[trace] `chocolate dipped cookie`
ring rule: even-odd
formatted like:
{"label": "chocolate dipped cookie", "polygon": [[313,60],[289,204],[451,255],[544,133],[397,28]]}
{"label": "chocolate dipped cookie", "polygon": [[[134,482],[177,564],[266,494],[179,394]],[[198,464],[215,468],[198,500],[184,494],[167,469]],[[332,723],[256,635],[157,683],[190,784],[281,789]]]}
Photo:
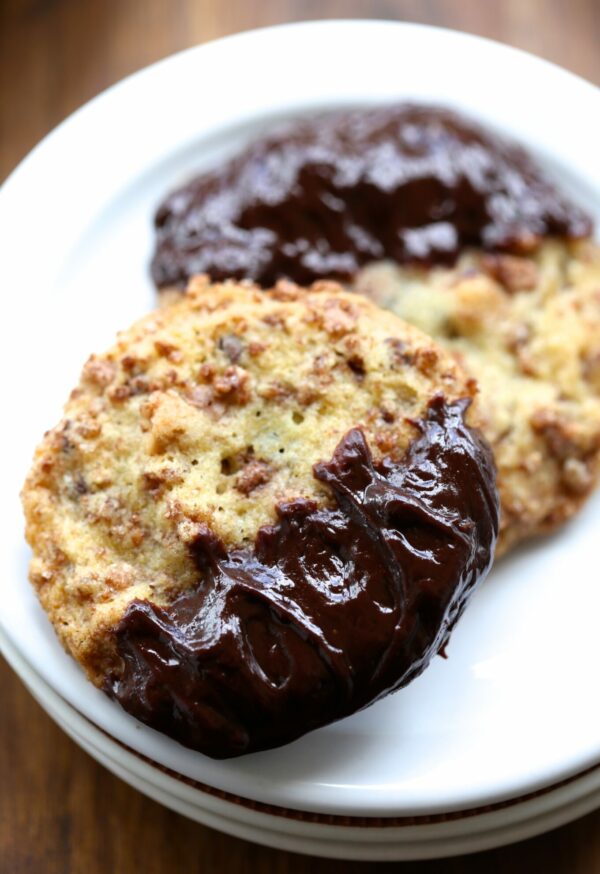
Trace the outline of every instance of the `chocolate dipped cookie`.
{"label": "chocolate dipped cookie", "polygon": [[64,646],[83,666],[91,680],[141,721],[210,756],[225,757],[277,746],[359,709],[411,681],[446,644],[451,631],[492,560],[499,522],[493,457],[479,430],[474,383],[442,348],[419,331],[363,298],[326,283],[308,292],[284,282],[269,292],[231,282],[215,286],[198,278],[180,302],[148,315],[122,334],[109,352],[90,358],[58,424],[43,438],[22,494],[32,550],[31,580]]}

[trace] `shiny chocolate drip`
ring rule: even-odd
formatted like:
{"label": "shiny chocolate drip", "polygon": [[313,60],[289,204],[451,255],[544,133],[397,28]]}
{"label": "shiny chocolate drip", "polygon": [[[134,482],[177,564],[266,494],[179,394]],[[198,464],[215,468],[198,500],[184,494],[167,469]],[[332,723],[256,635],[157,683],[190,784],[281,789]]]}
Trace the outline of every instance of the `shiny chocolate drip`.
{"label": "shiny chocolate drip", "polygon": [[491,564],[498,525],[498,503],[492,454],[478,433],[463,423],[468,400],[447,403],[439,396],[430,403],[425,419],[416,423],[419,433],[401,460],[374,462],[362,431],[352,428],[340,442],[331,460],[314,465],[314,476],[329,487],[333,500],[327,508],[301,497],[277,506],[278,523],[259,529],[253,548],[229,550],[208,528],[197,538],[192,551],[198,570],[198,585],[164,608],[142,600],[130,603],[115,632],[121,667],[107,681],[106,690],[138,719],[192,747],[218,759],[281,745],[315,728],[344,717],[413,680],[444,645],[476,584],[485,576]]}
{"label": "shiny chocolate drip", "polygon": [[580,239],[591,234],[591,219],[558,192],[523,150],[449,111],[424,106],[404,105],[333,113],[290,123],[274,134],[251,144],[242,154],[220,167],[196,178],[167,197],[156,213],[156,245],[151,272],[157,287],[184,287],[190,275],[207,272],[213,280],[250,278],[267,288],[283,277],[304,285],[322,278],[351,279],[363,264],[386,258],[401,263],[452,263],[465,247],[474,246],[520,254],[534,249],[546,235]]}

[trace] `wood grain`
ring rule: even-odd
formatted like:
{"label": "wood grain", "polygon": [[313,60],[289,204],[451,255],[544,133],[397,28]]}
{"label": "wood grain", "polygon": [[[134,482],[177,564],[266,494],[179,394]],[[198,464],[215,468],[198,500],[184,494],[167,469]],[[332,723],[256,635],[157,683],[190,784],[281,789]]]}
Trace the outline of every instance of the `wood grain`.
{"label": "wood grain", "polygon": [[[283,22],[330,17],[368,17],[417,21],[457,28],[502,40],[549,58],[600,84],[600,4],[594,0],[286,0],[0,0],[0,179],[4,178],[34,144],[74,109],[122,77],[181,48],[244,29]],[[225,874],[301,874],[362,874],[367,871],[398,870],[406,874],[446,874],[551,872],[555,874],[597,874],[600,870],[600,812],[547,835],[506,849],[444,861],[382,865],[324,861],[261,848],[208,830],[158,806],[110,775],[73,744],[40,709],[5,664],[0,664],[2,707],[0,711],[0,874],[117,874],[173,872],[221,872]]]}

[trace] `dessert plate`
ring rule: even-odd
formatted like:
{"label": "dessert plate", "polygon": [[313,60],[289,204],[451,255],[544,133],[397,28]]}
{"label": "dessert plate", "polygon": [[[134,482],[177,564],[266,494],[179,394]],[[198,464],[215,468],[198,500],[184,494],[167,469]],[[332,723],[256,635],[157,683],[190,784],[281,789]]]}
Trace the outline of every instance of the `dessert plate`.
{"label": "dessert plate", "polygon": [[0,234],[5,288],[10,292],[11,322],[0,351],[5,379],[4,457],[11,459],[3,479],[0,626],[11,646],[24,657],[45,684],[92,723],[129,748],[173,772],[243,798],[302,811],[366,817],[394,817],[446,813],[500,802],[555,784],[600,762],[600,697],[598,693],[597,617],[600,613],[600,589],[595,578],[595,538],[600,518],[600,495],[559,535],[521,550],[499,563],[472,603],[452,638],[447,661],[439,659],[409,688],[348,719],[311,734],[284,748],[224,762],[210,761],[139,724],[87,682],[79,667],[63,652],[28,583],[18,493],[40,434],[58,420],[60,409],[87,355],[111,343],[114,333],[153,306],[154,294],[146,272],[152,245],[151,213],[163,194],[197,169],[217,162],[278,119],[323,108],[409,99],[453,106],[522,141],[596,218],[600,218],[600,136],[588,122],[600,113],[600,92],[589,84],[545,62],[509,48],[463,34],[411,25],[363,21],[301,24],[243,34],[182,53],[131,77],[82,108],[41,143],[6,182],[0,194]]}

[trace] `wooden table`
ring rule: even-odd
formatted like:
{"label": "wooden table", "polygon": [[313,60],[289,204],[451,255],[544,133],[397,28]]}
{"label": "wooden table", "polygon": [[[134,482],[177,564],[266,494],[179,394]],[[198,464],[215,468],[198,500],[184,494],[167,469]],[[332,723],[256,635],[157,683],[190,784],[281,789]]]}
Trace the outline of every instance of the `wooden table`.
{"label": "wooden table", "polygon": [[[367,0],[139,0],[0,0],[0,176],[1,180],[42,136],[82,103],[127,74],[177,50],[236,31],[282,22],[325,17],[373,17],[410,20],[457,28],[502,40],[545,56],[600,84],[600,0]],[[374,864],[323,861],[261,848],[204,828],[160,807],[117,780],[76,747],[37,706],[4,662],[0,666],[2,697],[0,728],[0,874],[80,874],[118,874],[166,872],[276,872],[280,874],[358,872],[382,869]],[[555,874],[593,874],[600,871],[600,811],[548,835],[504,849],[448,861],[382,866],[421,874],[461,872],[551,872]]]}

